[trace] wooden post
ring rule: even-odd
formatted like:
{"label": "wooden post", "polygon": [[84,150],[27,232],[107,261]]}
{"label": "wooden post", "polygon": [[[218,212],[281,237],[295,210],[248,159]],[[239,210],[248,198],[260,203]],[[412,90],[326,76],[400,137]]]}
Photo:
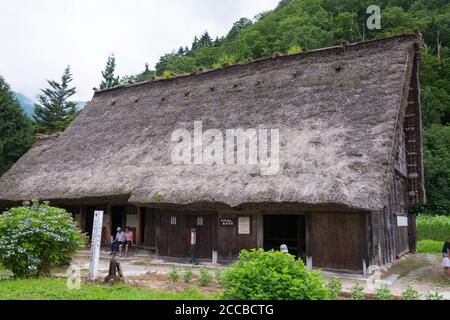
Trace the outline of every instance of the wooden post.
{"label": "wooden post", "polygon": [[312,222],[312,217],[311,213],[307,213],[306,215],[305,213],[306,234],[306,265],[309,270],[312,269],[313,265],[312,256],[312,248],[311,244],[312,240],[312,230],[311,226]]}
{"label": "wooden post", "polygon": [[112,215],[111,204],[108,204],[106,209],[107,221],[106,225],[107,235],[107,244],[111,244],[112,226]]}
{"label": "wooden post", "polygon": [[142,222],[141,216],[142,212],[141,207],[137,207],[136,210],[136,229],[135,242],[137,245],[141,245],[141,220]]}
{"label": "wooden post", "polygon": [[107,277],[105,278],[104,282],[108,282],[106,283],[113,282],[111,283],[118,282],[123,282],[124,280],[123,272],[120,263],[113,257],[110,261],[109,269],[109,273]]}
{"label": "wooden post", "polygon": [[256,235],[257,241],[256,239],[257,244],[257,248],[262,248],[264,247],[264,243],[263,222],[263,214],[261,213],[257,213],[256,215],[255,213],[256,225]]}

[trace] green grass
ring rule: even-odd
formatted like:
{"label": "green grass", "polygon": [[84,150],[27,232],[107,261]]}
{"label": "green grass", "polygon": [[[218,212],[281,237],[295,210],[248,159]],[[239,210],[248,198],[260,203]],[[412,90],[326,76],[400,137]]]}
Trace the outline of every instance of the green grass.
{"label": "green grass", "polygon": [[417,252],[422,253],[442,253],[442,251],[444,243],[443,241],[438,241],[426,239],[427,240],[421,240],[417,242]]}
{"label": "green grass", "polygon": [[12,276],[12,273],[8,270],[6,270],[0,263],[0,280],[4,278],[7,278]]}
{"label": "green grass", "polygon": [[134,287],[126,285],[119,285],[113,286],[97,284],[82,284],[79,290],[73,289],[69,289],[66,284],[66,280],[50,278],[40,278],[36,279],[22,279],[4,280],[0,281],[0,300],[184,300],[199,300],[216,298],[213,296],[203,296],[198,289],[193,289],[181,292],[175,292],[159,290],[160,291],[153,291],[142,288]]}
{"label": "green grass", "polygon": [[432,240],[441,241],[450,240],[450,216],[446,215],[418,215],[416,220],[417,232],[417,240],[424,240],[428,239]]}

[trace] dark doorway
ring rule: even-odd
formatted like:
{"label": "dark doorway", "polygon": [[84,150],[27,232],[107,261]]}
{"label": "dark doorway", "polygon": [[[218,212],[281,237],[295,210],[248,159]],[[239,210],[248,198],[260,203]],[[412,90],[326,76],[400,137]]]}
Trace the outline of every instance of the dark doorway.
{"label": "dark doorway", "polygon": [[95,208],[93,207],[88,207],[86,214],[85,226],[85,230],[89,238],[90,239],[92,235],[93,227],[94,214]]}
{"label": "dark doorway", "polygon": [[111,219],[111,231],[114,237],[115,233],[116,234],[118,226],[119,227],[123,229],[124,229],[124,225],[126,217],[125,211],[125,207],[119,206],[112,206],[111,211],[112,212]]}
{"label": "dark doorway", "polygon": [[280,249],[280,245],[284,244],[288,245],[289,253],[297,257],[305,260],[306,256],[306,243],[305,220],[305,215],[283,215],[264,215],[263,220],[264,250],[269,250],[273,249],[278,250]]}

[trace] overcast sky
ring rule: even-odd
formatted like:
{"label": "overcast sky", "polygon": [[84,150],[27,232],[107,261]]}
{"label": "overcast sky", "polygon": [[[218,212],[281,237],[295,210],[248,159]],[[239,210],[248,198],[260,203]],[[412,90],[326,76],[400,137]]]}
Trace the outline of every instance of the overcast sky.
{"label": "overcast sky", "polygon": [[71,64],[74,79],[73,83],[77,88],[77,93],[72,100],[88,101],[92,96],[92,87],[98,86],[108,56],[111,52],[115,53],[117,66],[116,72],[121,75],[135,74],[143,70],[146,61],[153,67],[161,55],[179,47],[191,44],[193,37],[207,30],[212,37],[225,35],[235,21],[242,17],[252,18],[259,12],[275,8],[279,0],[95,0],[0,0],[0,73],[11,86],[14,91],[20,92],[33,99],[46,84],[46,79],[59,79],[66,64]]}

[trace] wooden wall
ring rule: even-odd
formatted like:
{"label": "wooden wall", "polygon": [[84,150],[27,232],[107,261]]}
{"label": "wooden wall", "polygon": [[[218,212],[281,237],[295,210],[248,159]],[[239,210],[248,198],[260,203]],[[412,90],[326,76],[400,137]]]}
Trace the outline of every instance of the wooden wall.
{"label": "wooden wall", "polygon": [[307,224],[309,229],[307,233],[308,237],[308,256],[312,256],[312,261],[313,267],[319,267],[325,269],[348,270],[363,271],[363,259],[367,257],[366,236],[366,215],[363,213],[342,213],[320,213],[308,214],[307,219],[311,222]]}

